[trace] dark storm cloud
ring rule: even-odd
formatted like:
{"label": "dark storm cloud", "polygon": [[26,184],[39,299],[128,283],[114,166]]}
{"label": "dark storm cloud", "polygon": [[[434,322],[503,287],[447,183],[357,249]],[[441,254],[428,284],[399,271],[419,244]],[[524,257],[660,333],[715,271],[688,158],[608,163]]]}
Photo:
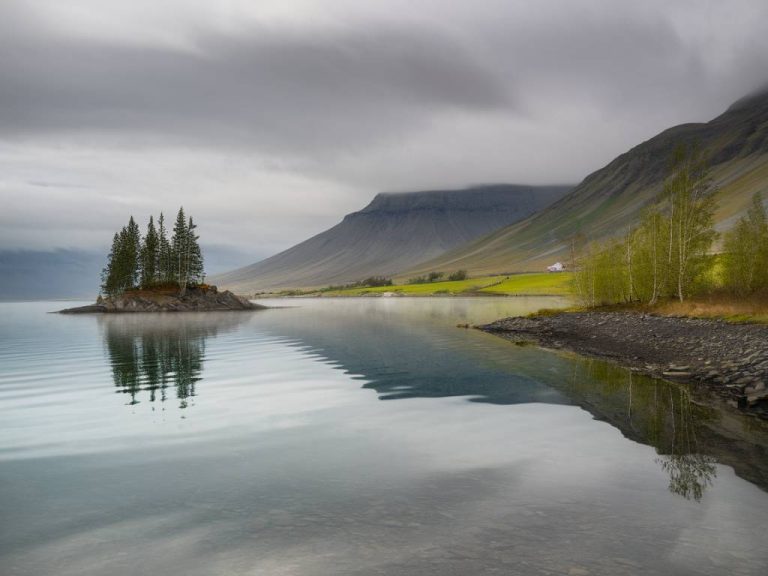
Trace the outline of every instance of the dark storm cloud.
{"label": "dark storm cloud", "polygon": [[196,39],[194,50],[138,46],[115,46],[68,38],[46,38],[32,31],[23,38],[11,37],[0,41],[0,52],[7,55],[0,60],[0,129],[6,135],[93,130],[116,133],[148,132],[188,143],[189,139],[218,144],[256,144],[278,149],[303,150],[317,146],[353,146],[393,132],[411,129],[428,109],[500,110],[511,105],[509,88],[454,38],[424,29],[406,29],[276,34],[264,28],[238,38],[206,34]]}

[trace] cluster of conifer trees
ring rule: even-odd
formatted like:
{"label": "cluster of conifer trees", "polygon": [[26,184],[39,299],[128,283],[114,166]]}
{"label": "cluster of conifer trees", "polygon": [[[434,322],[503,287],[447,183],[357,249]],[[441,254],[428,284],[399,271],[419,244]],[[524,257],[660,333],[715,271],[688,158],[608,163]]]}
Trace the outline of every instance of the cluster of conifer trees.
{"label": "cluster of conifer trees", "polygon": [[622,238],[588,246],[577,260],[575,278],[577,291],[584,303],[590,306],[628,302],[640,302],[653,305],[661,299],[674,298],[679,300],[718,288],[724,288],[739,296],[768,290],[768,222],[761,196],[756,194],[748,214],[724,238],[722,255],[712,254],[711,248],[718,235],[714,228],[714,214],[717,207],[707,165],[698,150],[679,148],[676,152],[663,191],[655,203],[644,212],[638,225],[631,227]]}
{"label": "cluster of conifer trees", "polygon": [[156,228],[153,217],[149,219],[146,233],[142,239],[138,226],[131,215],[127,225],[114,235],[112,246],[106,267],[102,271],[102,293],[109,297],[137,287],[148,288],[160,285],[176,285],[184,293],[188,285],[202,281],[204,277],[203,258],[198,241],[199,237],[195,233],[196,227],[191,216],[187,220],[182,206],[179,211],[169,240],[164,217],[161,212]]}

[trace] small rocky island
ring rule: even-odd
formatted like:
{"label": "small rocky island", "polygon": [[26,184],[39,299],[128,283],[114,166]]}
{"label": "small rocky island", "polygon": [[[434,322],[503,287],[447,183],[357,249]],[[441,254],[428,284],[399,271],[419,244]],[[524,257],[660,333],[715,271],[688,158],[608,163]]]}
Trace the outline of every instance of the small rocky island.
{"label": "small rocky island", "polygon": [[252,302],[229,291],[219,292],[215,286],[202,285],[188,288],[182,296],[177,289],[167,290],[139,290],[127,291],[119,295],[108,297],[99,296],[95,304],[62,310],[59,312],[65,314],[115,313],[170,312],[236,311],[259,310],[267,307]]}
{"label": "small rocky island", "polygon": [[95,304],[59,311],[68,314],[99,313],[181,312],[257,310],[267,308],[227,291],[218,292],[217,287],[205,284],[203,257],[193,219],[185,216],[183,208],[179,208],[170,239],[162,212],[156,228],[153,216],[149,218],[146,233],[142,236],[136,223],[131,215],[127,225],[114,235],[106,266],[102,272],[101,292]]}

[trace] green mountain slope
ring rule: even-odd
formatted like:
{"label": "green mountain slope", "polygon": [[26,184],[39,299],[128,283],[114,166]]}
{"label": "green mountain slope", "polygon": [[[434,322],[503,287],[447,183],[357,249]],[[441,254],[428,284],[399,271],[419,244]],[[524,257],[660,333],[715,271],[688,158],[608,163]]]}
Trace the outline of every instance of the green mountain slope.
{"label": "green mountain slope", "polygon": [[617,234],[638,217],[640,211],[652,201],[660,191],[674,147],[682,143],[701,145],[710,159],[713,177],[719,188],[718,197],[720,206],[716,218],[719,229],[727,229],[745,209],[753,193],[762,190],[768,199],[768,90],[738,101],[724,113],[710,122],[680,125],[667,130],[621,155],[606,166],[588,176],[569,194],[530,218],[499,230],[466,246],[460,247],[398,274],[402,279],[432,270],[468,269],[472,275],[506,272],[542,270],[547,264],[568,258],[570,239],[579,231],[591,240]]}

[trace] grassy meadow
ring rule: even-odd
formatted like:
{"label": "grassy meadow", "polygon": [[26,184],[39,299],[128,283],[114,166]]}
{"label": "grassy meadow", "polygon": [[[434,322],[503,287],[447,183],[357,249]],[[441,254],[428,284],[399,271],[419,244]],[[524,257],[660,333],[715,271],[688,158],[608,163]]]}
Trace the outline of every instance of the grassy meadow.
{"label": "grassy meadow", "polygon": [[331,291],[323,291],[324,296],[359,296],[391,293],[407,296],[458,295],[567,295],[571,293],[572,274],[567,272],[559,273],[540,273],[518,274],[506,276],[489,276],[473,278],[457,281],[439,281],[427,283],[409,284],[375,287],[360,287]]}

